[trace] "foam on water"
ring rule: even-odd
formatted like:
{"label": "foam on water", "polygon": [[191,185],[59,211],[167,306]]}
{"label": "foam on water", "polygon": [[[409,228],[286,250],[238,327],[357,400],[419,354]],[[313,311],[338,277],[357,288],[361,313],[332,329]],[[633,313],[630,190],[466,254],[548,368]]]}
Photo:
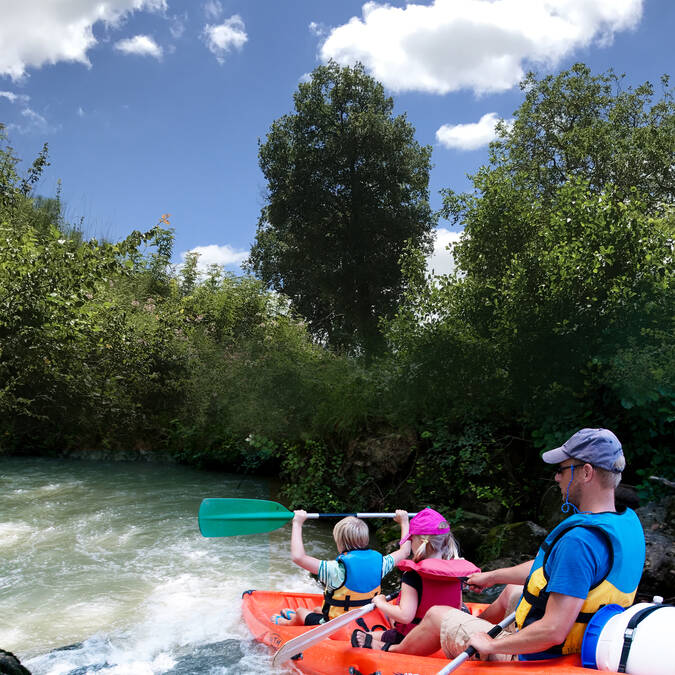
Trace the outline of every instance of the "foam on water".
{"label": "foam on water", "polygon": [[[17,654],[34,675],[156,675],[164,672],[179,675],[220,675],[224,673],[260,675],[271,672],[271,651],[253,641],[241,617],[241,592],[251,588],[317,592],[316,582],[290,562],[289,527],[265,535],[212,539],[201,538],[195,517],[201,499],[208,496],[271,498],[267,484],[261,480],[205,473],[179,467],[15,459],[0,461],[0,631],[0,646]],[[328,527],[310,522],[306,539],[308,553],[320,557],[335,555]]]}

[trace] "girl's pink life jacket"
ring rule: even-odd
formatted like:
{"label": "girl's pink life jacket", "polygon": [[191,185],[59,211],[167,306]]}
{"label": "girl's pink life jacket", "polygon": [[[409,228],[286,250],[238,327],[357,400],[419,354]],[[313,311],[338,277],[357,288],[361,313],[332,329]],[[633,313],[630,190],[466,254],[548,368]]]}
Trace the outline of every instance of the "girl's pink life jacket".
{"label": "girl's pink life jacket", "polygon": [[440,559],[427,559],[416,563],[411,560],[400,561],[397,566],[401,571],[414,570],[422,577],[422,592],[414,618],[410,623],[404,624],[394,622],[394,628],[405,636],[417,625],[419,624],[426,613],[432,606],[443,605],[461,609],[462,597],[462,577],[482,571],[472,563],[462,558],[448,560]]}

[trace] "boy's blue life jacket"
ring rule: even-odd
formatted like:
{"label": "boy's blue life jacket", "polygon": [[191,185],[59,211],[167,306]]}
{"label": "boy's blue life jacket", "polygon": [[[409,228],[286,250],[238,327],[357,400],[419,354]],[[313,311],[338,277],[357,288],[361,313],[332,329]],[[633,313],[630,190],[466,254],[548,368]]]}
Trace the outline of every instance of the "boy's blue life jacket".
{"label": "boy's blue life jacket", "polygon": [[343,564],[346,574],[344,583],[338,588],[324,593],[324,601],[322,612],[326,621],[354,608],[366,605],[380,592],[382,573],[383,556],[377,551],[367,549],[365,550],[353,550],[338,556],[337,561]]}

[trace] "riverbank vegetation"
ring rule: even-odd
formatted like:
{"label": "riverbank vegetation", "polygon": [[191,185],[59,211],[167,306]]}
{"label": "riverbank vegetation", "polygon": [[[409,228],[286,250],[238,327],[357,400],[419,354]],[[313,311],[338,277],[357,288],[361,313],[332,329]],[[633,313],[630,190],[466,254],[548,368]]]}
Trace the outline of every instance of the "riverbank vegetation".
{"label": "riverbank vegetation", "polygon": [[[269,190],[248,268],[261,277],[231,275],[216,267],[201,275],[194,254],[179,269],[170,265],[173,241],[169,215],[162,215],[155,226],[115,243],[86,239],[81,226],[65,222],[60,198],[38,198],[33,190],[48,163],[46,146],[23,176],[4,132],[0,137],[0,453],[57,454],[69,449],[140,448],[201,467],[281,475],[287,501],[319,511],[445,505],[472,510],[477,502],[491,503],[503,513],[527,515],[537,508],[547,477],[537,456],[583,426],[608,426],[622,439],[629,461],[627,480],[649,493],[651,473],[675,479],[672,449],[675,385],[673,265],[675,112],[669,81],[629,88],[614,74],[593,75],[585,66],[540,79],[530,74],[523,83],[525,98],[511,126],[501,122],[487,162],[473,177],[473,190],[465,195],[446,189],[441,213],[432,214],[428,206],[429,149],[418,145],[408,121],[392,115],[391,101],[363,70],[320,67],[296,94],[296,113],[277,122],[259,151]],[[425,271],[429,232],[439,217],[464,228],[454,251],[455,272],[439,278]],[[392,178],[381,166],[397,168],[395,194],[371,188]],[[385,248],[391,221],[401,236]],[[311,176],[300,175],[306,159],[312,162]]]}

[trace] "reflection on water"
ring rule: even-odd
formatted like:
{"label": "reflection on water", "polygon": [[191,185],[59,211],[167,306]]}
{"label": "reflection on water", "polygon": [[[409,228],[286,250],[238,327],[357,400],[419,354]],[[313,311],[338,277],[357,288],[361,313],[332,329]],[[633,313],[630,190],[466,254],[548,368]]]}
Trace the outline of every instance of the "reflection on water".
{"label": "reflection on water", "polygon": [[[199,533],[196,516],[202,497],[273,498],[265,480],[224,474],[213,474],[180,467],[130,463],[104,463],[70,460],[0,459],[0,647],[15,652],[35,675],[133,675],[219,673],[271,673],[269,649],[253,643],[240,614],[241,591],[251,588],[318,592],[318,587],[307,574],[289,562],[290,525],[266,535],[205,539]],[[311,522],[306,525],[307,552],[320,558],[336,555],[328,525]]]}

